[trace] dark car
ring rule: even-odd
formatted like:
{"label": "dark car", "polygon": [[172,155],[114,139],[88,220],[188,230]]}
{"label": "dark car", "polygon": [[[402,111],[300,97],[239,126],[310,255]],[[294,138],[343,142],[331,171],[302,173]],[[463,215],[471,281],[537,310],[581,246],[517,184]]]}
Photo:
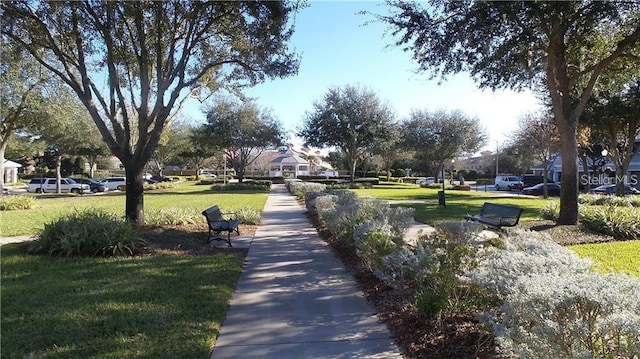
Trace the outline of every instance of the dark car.
{"label": "dark car", "polygon": [[[614,195],[616,191],[616,185],[614,184],[610,184],[606,185],[602,185],[591,190],[590,193],[596,194],[609,195]],[[640,191],[634,187],[633,187],[629,185],[625,185],[625,194],[640,194]]]}
{"label": "dark car", "polygon": [[108,191],[108,188],[104,186],[104,184],[98,182],[92,179],[88,178],[73,178],[74,181],[78,183],[85,184],[89,185],[90,189],[91,192],[95,193]]}
{"label": "dark car", "polygon": [[524,188],[528,187],[532,187],[536,185],[544,182],[544,177],[540,175],[534,175],[524,174],[521,179],[523,183]]}
{"label": "dark car", "polygon": [[173,180],[172,178],[165,176],[151,176],[151,178],[150,179],[156,182],[172,182]]}
{"label": "dark car", "polygon": [[[529,195],[534,195],[538,196],[543,195],[544,191],[543,186],[544,188],[544,183],[540,183],[533,186],[524,188],[522,191],[522,194]],[[561,189],[560,185],[556,183],[547,183],[548,195],[553,196],[559,196]]]}

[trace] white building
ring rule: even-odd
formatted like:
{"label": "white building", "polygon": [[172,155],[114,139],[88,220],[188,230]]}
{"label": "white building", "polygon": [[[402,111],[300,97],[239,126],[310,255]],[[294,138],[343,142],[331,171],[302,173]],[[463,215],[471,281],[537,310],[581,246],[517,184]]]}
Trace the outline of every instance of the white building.
{"label": "white building", "polygon": [[17,182],[18,180],[18,169],[23,166],[22,165],[15,162],[9,160],[5,160],[4,163],[4,171],[3,182],[8,184],[12,184]]}
{"label": "white building", "polygon": [[302,158],[293,152],[290,147],[280,151],[279,155],[276,158],[269,162],[269,177],[297,178],[299,176],[310,176],[310,162]]}

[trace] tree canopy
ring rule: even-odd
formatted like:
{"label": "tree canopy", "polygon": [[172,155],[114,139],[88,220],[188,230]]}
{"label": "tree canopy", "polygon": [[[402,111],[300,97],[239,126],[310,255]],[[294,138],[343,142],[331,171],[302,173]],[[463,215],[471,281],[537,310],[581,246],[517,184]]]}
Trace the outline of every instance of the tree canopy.
{"label": "tree canopy", "polygon": [[613,65],[640,60],[640,2],[568,1],[519,1],[489,2],[445,1],[431,0],[425,7],[421,3],[390,0],[392,11],[390,15],[377,17],[391,26],[393,34],[398,37],[395,44],[411,51],[421,70],[444,78],[450,74],[468,71],[480,86],[486,88],[533,88],[546,95],[552,105],[554,120],[560,131],[562,160],[562,188],[559,224],[576,224],[578,216],[577,144],[576,135],[578,120],[601,75],[610,70]]}
{"label": "tree canopy", "polygon": [[226,148],[233,154],[230,159],[235,169],[238,179],[242,182],[245,170],[264,150],[283,145],[286,135],[282,130],[282,126],[279,121],[272,116],[270,110],[261,108],[253,101],[237,101],[221,98],[207,111],[207,122],[205,130],[208,135],[210,146],[217,148]]}
{"label": "tree canopy", "polygon": [[405,148],[413,151],[420,162],[428,164],[433,169],[438,171],[443,169],[447,161],[458,157],[464,154],[474,153],[482,147],[486,141],[486,135],[478,120],[467,116],[459,111],[446,112],[441,110],[433,113],[423,110],[414,110],[402,125],[403,141]]}
{"label": "tree canopy", "polygon": [[142,171],[160,140],[163,130],[190,96],[203,100],[220,89],[237,91],[270,78],[290,76],[298,71],[298,57],[288,49],[288,42],[293,32],[290,16],[298,10],[298,4],[281,1],[190,1],[186,2],[172,1],[142,2],[134,1],[55,1],[13,1],[0,4],[3,15],[2,38],[25,49],[45,67],[73,89],[86,108],[110,150],[124,165],[127,178],[126,215],[131,222],[144,223]]}
{"label": "tree canopy", "polygon": [[389,107],[379,99],[373,91],[365,88],[353,86],[331,87],[321,100],[314,102],[312,111],[306,113],[302,127],[298,130],[298,135],[304,140],[306,145],[317,147],[338,147],[346,157],[353,182],[355,177],[355,169],[362,156],[373,151],[379,143],[389,139],[389,129],[392,125],[394,116]]}

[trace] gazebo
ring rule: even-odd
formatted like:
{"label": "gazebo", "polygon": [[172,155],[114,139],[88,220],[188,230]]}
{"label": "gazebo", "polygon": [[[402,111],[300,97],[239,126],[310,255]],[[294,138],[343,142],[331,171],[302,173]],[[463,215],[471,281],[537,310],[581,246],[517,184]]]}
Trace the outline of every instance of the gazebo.
{"label": "gazebo", "polygon": [[280,154],[273,160],[269,164],[269,177],[297,178],[299,175],[306,176],[310,175],[310,165],[309,161],[302,158],[293,152],[290,148],[280,150]]}
{"label": "gazebo", "polygon": [[18,178],[18,169],[23,166],[22,165],[18,163],[9,160],[5,160],[4,163],[4,173],[3,182],[5,183],[12,184],[17,182]]}

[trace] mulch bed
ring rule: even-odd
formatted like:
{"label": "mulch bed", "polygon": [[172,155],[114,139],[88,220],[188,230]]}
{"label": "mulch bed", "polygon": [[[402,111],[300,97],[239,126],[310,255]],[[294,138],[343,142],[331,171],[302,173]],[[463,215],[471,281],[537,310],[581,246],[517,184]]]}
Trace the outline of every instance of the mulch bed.
{"label": "mulch bed", "polygon": [[[143,229],[145,238],[151,243],[144,250],[143,255],[155,255],[159,254],[172,255],[185,255],[196,256],[226,254],[235,255],[243,259],[247,256],[248,249],[244,248],[222,247],[213,246],[206,243],[208,228],[206,224],[192,224],[194,225],[156,226],[147,226]],[[254,234],[257,226],[253,225],[239,225],[240,232],[244,234]]]}

